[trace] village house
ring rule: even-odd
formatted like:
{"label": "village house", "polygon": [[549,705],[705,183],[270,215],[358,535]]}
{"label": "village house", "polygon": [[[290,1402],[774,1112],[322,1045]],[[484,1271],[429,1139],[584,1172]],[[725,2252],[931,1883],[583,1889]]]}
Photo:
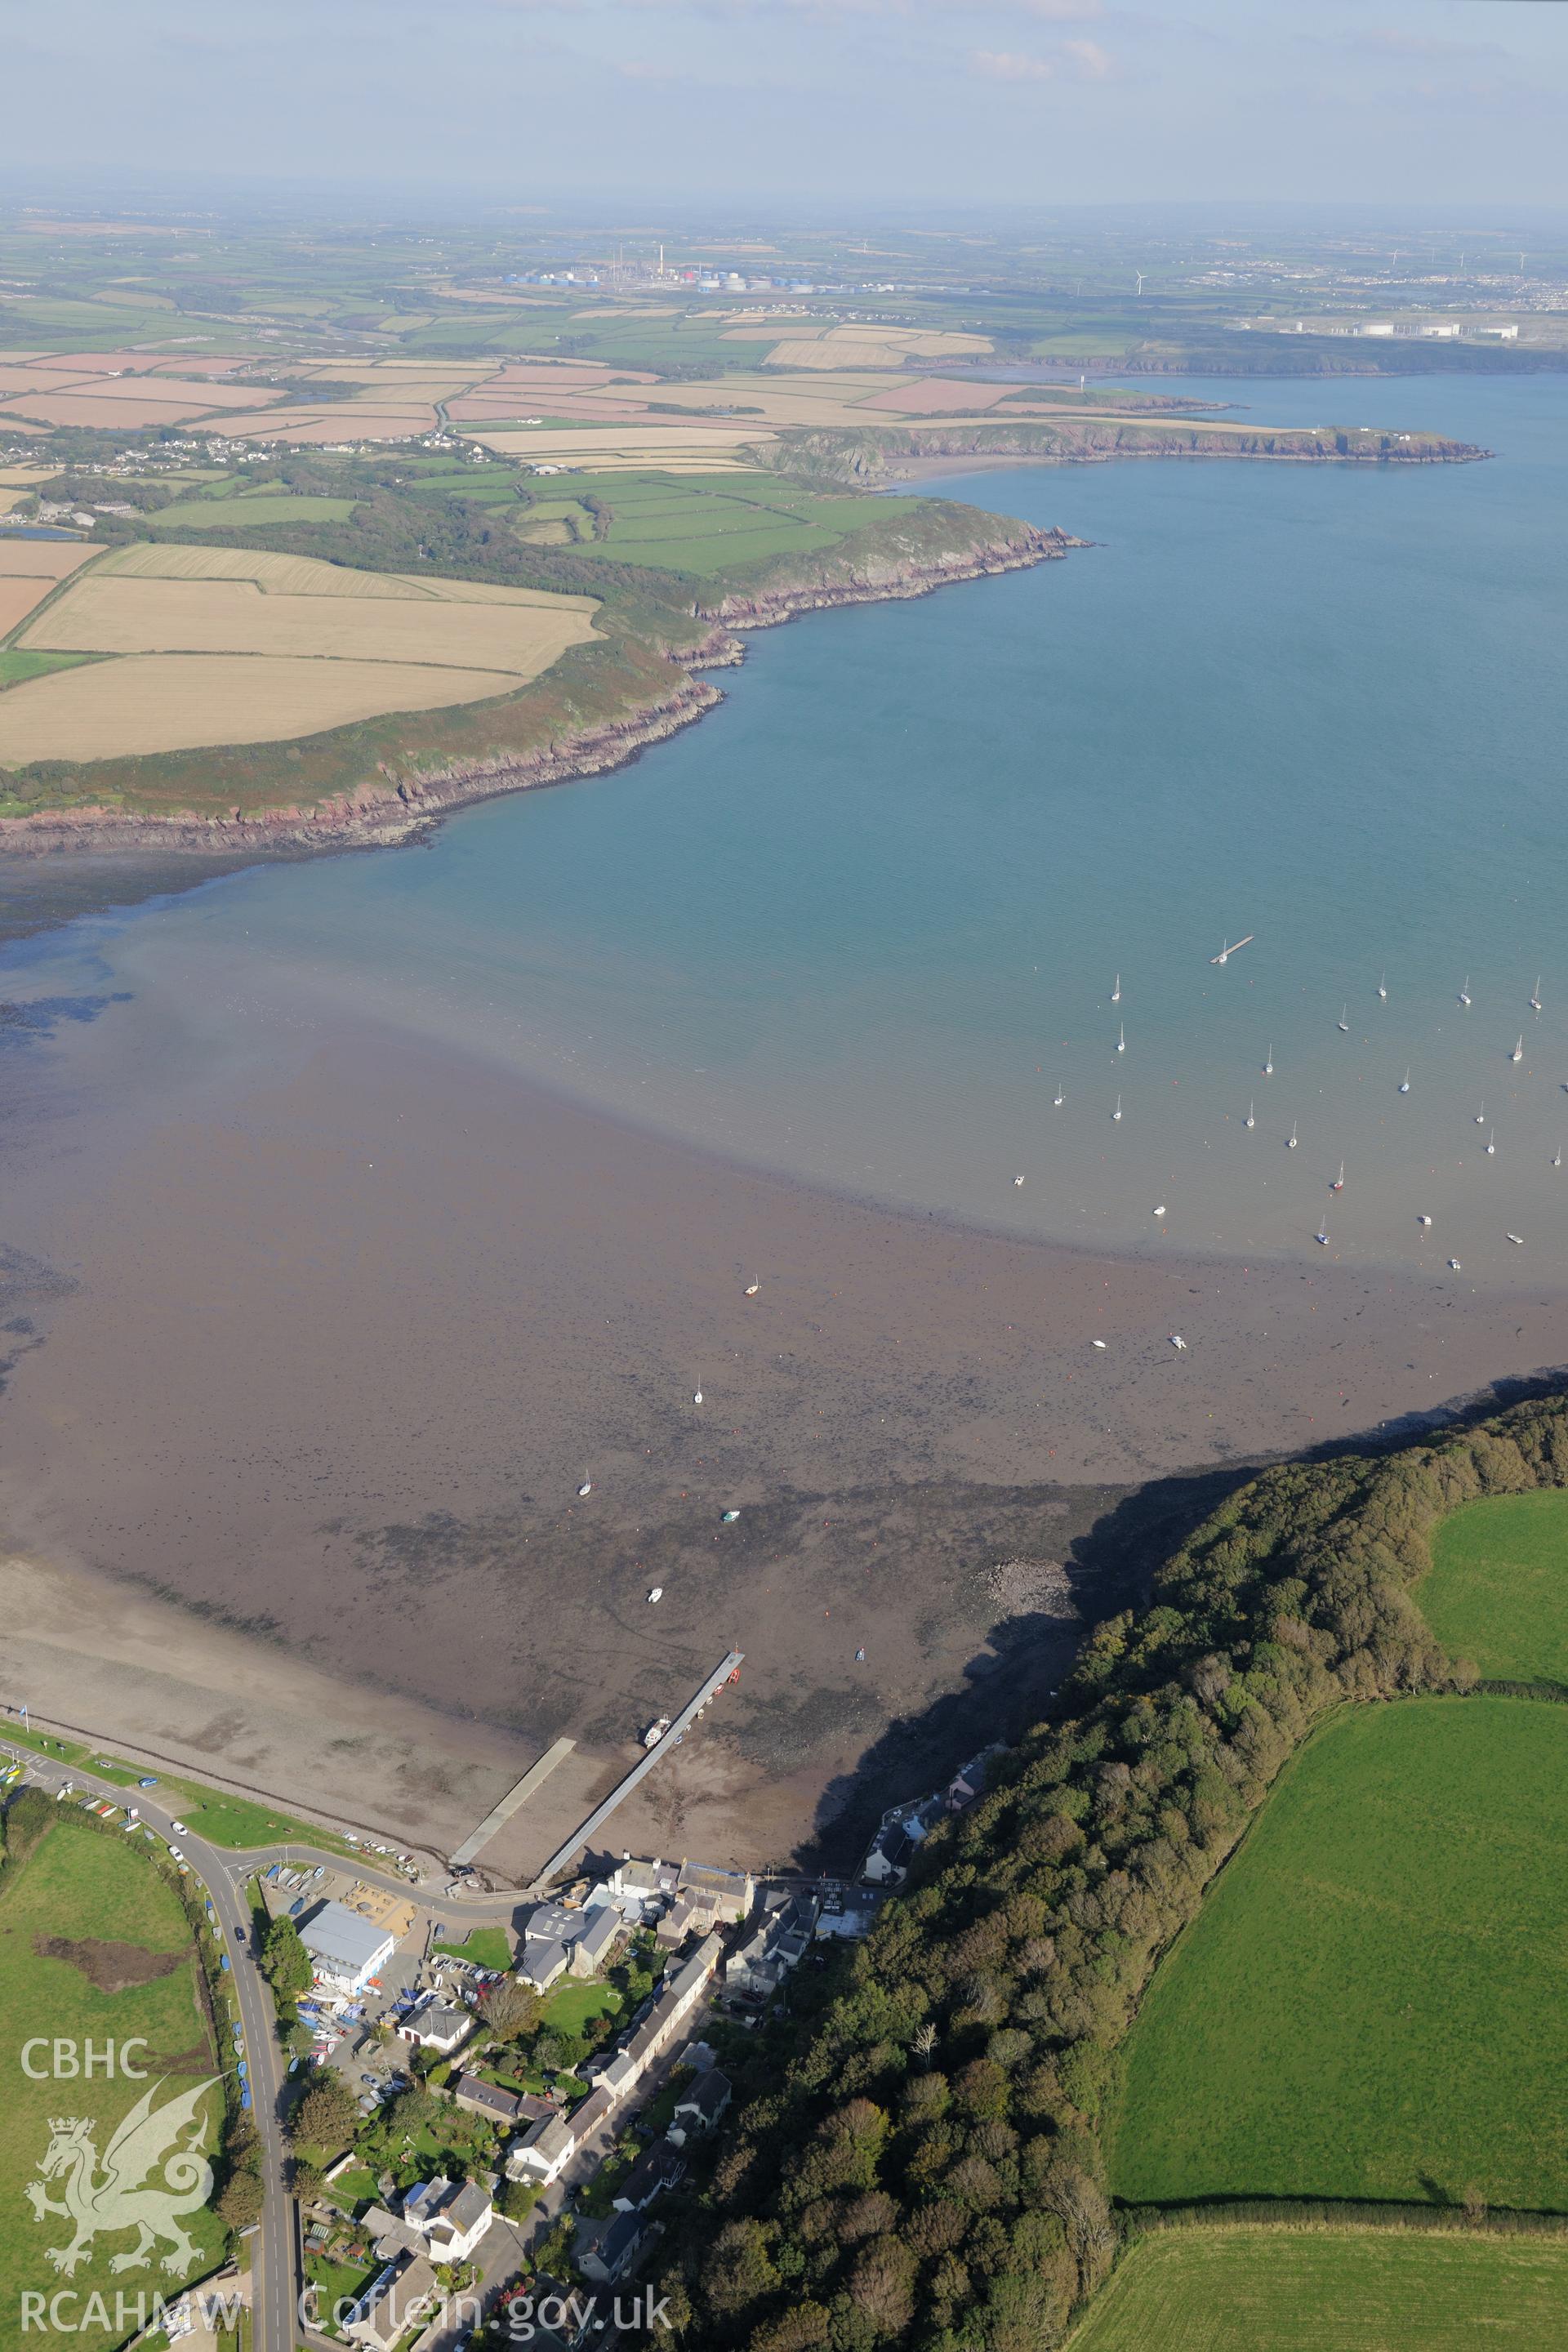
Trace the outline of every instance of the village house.
{"label": "village house", "polygon": [[810,1947],[817,1907],[814,1898],[803,1895],[785,1898],[768,1908],[752,1934],[726,1958],[723,1969],[726,1992],[754,2002],[771,1999]]}
{"label": "village house", "polygon": [[445,2298],[428,2259],[405,2251],[393,2258],[367,2288],[340,2326],[339,2334],[369,2352],[391,2352],[419,2322],[430,2318],[443,2306]]}
{"label": "village house", "polygon": [[640,2257],[654,2230],[639,2212],[618,2212],[581,2254],[580,2266],[585,2277],[612,2285],[624,2277]]}
{"label": "village house", "polygon": [[613,2202],[617,2212],[645,2212],[661,2193],[677,2184],[685,2173],[687,2161],[679,2147],[667,2136],[644,2150],[614,2194]]}
{"label": "village house", "polygon": [[443,2002],[437,1995],[429,1994],[395,2026],[399,2037],[417,2047],[431,2050],[440,2056],[447,2056],[466,2041],[474,2030],[475,2019],[469,2011]]}
{"label": "village house", "polygon": [[610,2121],[616,2101],[602,2086],[590,2095],[570,2116],[552,2116],[549,2121],[535,2124],[524,2137],[508,2151],[505,2167],[510,2178],[545,2186],[553,2181],[579,2149]]}
{"label": "village house", "polygon": [[552,1901],[536,1906],[528,1918],[517,1964],[517,1974],[537,1990],[545,1990],[565,1973],[589,1979],[602,1971],[624,1929],[620,1915],[612,1903],[580,1907]]}
{"label": "village house", "polygon": [[704,2135],[715,2128],[731,2102],[733,2089],[728,2078],[716,2068],[709,2068],[678,2099],[667,2137],[682,2147],[689,2137]]}
{"label": "village house", "polygon": [[468,2112],[482,2116],[505,2129],[515,2130],[521,2125],[547,2120],[556,2112],[550,2102],[529,2094],[510,2092],[472,2074],[464,2071],[450,2087],[456,2104]]}

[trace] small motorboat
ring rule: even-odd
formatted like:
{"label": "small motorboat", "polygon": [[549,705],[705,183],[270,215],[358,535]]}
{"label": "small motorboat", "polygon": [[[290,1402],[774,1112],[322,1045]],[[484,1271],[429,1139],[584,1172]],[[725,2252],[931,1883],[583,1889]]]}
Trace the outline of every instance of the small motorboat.
{"label": "small motorboat", "polygon": [[663,1586],[657,1586],[649,1590],[646,1597],[648,1604],[656,1604],[660,1601],[663,1596]]}
{"label": "small motorboat", "polygon": [[1457,1272],[1462,1270],[1460,1261],[1455,1257],[1450,1257],[1447,1262],[1449,1269]]}
{"label": "small motorboat", "polygon": [[1184,1337],[1179,1334],[1173,1333],[1169,1335],[1170,1342],[1173,1349],[1179,1352],[1184,1352],[1187,1349],[1187,1344]]}
{"label": "small motorboat", "polygon": [[1420,1226],[1426,1228],[1432,1227],[1433,1218],[1427,1213],[1418,1213],[1417,1222]]}
{"label": "small motorboat", "polygon": [[1013,1181],[1015,1188],[1022,1187],[1026,1180],[1024,1174],[1019,1174],[1015,1177]]}
{"label": "small motorboat", "polygon": [[1523,1237],[1510,1231],[1507,1234],[1507,1238],[1513,1245],[1523,1246]]}
{"label": "small motorboat", "polygon": [[1108,1344],[1101,1339],[1096,1339],[1090,1342],[1093,1349],[1100,1351],[1104,1351]]}
{"label": "small motorboat", "polygon": [[741,1515],[739,1508],[731,1507],[721,1513],[721,1523],[726,1524],[731,1524],[737,1521]]}
{"label": "small motorboat", "polygon": [[1152,1213],[1157,1219],[1164,1217],[1167,1213],[1165,1204],[1162,1203],[1155,1206]]}

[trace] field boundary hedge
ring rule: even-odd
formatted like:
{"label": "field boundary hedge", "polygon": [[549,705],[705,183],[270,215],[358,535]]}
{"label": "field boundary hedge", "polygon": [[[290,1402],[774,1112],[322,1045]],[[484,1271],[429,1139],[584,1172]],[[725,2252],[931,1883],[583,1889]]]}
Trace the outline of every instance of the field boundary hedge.
{"label": "field boundary hedge", "polygon": [[1173,2229],[1255,2228],[1260,2231],[1453,2233],[1568,2237],[1568,2215],[1487,2207],[1470,2210],[1462,2205],[1352,2200],[1216,2200],[1213,2203],[1129,2208],[1124,2215],[1123,2248]]}
{"label": "field boundary hedge", "polygon": [[1112,1615],[1090,1633],[1053,1718],[997,1759],[985,1794],[925,1841],[910,1887],[883,1906],[869,1937],[799,1997],[806,2014],[746,2071],[737,2117],[664,2281],[699,2343],[763,2352],[865,2352],[885,2344],[936,2352],[1037,2352],[1053,2344],[1109,2274],[1122,2239],[1161,2209],[1114,2210],[1107,2187],[1105,2131],[1114,2107],[1121,2045],[1152,1973],[1253,1821],[1283,1766],[1337,1707],[1422,1692],[1470,1693],[1479,1685],[1474,1666],[1446,1653],[1414,1602],[1436,1522],[1470,1499],[1568,1485],[1568,1399],[1536,1400],[1388,1454],[1277,1465],[1234,1492],[1152,1576],[1146,1607]]}

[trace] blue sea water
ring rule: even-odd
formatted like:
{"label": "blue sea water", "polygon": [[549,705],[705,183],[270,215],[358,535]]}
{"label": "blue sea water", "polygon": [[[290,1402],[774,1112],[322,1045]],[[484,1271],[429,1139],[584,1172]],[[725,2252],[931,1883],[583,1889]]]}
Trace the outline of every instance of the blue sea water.
{"label": "blue sea water", "polygon": [[[141,1088],[177,1092],[254,1053],[266,1007],[305,1031],[365,1014],[478,1055],[500,1081],[531,1079],[733,1156],[867,1195],[1098,1246],[1327,1255],[1541,1282],[1563,1271],[1568,1145],[1568,378],[1182,385],[1267,421],[1428,426],[1495,450],[1490,463],[1408,469],[1204,461],[987,471],[937,486],[942,494],[1065,528],[1097,543],[1062,562],[910,602],[825,613],[757,636],[719,712],[617,774],[464,812],[420,848],[251,870],[8,950],[0,995],[121,997],[100,1017]],[[1221,968],[1210,957],[1245,933],[1254,941]]]}

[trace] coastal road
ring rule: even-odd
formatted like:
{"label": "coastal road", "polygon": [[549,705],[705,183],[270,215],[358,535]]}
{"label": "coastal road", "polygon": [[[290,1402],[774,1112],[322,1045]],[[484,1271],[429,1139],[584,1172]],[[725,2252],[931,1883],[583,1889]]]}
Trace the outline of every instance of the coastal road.
{"label": "coastal road", "polygon": [[[296,2207],[285,2189],[286,2137],[281,2118],[285,2067],[277,2038],[271,1993],[253,1954],[251,1920],[243,1885],[255,1864],[236,1871],[236,1856],[174,1828],[174,1816],[157,1803],[155,1790],[128,1790],[73,1766],[56,1764],[21,1747],[6,1750],[26,1766],[27,1780],[53,1797],[68,1780],[79,1792],[101,1797],[120,1805],[134,1802],[144,1825],[167,1844],[176,1845],[210,1897],[229,1960],[244,2038],[254,2117],[262,2151],[263,2210],[258,2229],[249,2241],[253,2286],[255,2352],[293,2352],[300,2273]],[[232,2065],[233,2050],[218,2055]]]}

